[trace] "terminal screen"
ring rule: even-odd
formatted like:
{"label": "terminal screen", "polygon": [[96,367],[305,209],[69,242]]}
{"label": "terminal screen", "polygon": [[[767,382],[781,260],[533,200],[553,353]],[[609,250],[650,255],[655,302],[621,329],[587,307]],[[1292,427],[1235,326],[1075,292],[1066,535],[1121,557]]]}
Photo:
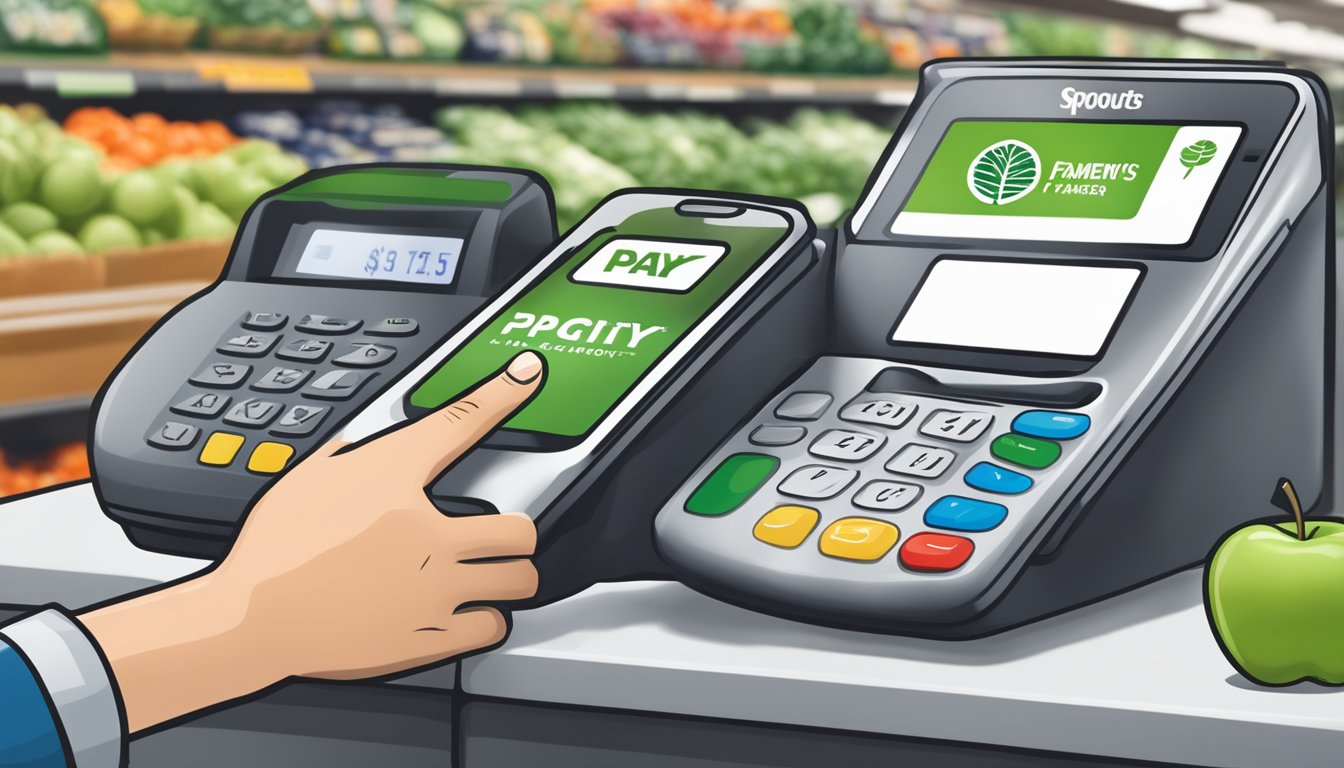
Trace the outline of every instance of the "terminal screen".
{"label": "terminal screen", "polygon": [[584,435],[667,353],[771,252],[789,231],[785,217],[768,217],[779,226],[732,226],[728,222],[684,217],[669,208],[643,212],[580,247],[512,301],[410,394],[409,405],[425,409],[438,407],[500,368],[519,350],[534,349],[548,361],[547,381],[535,398],[504,425],[510,429],[567,437]]}
{"label": "terminal screen", "polygon": [[1182,245],[1190,240],[1244,131],[1241,126],[1098,122],[958,120],[950,125],[891,227],[892,234],[1048,241]]}
{"label": "terminal screen", "polygon": [[996,351],[1010,351],[1092,358],[1101,354],[1142,273],[1137,267],[1100,267],[1018,262],[943,259],[936,261],[894,330],[891,341]]}
{"label": "terminal screen", "polygon": [[322,228],[317,228],[312,232],[294,268],[295,273],[347,279],[387,280],[435,285],[450,285],[455,279],[465,239],[458,237],[432,236]]}

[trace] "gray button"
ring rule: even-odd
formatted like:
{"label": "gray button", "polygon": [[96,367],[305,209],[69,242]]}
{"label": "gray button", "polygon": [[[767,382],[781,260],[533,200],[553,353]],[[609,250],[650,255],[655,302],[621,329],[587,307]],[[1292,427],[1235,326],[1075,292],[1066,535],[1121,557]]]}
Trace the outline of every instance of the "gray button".
{"label": "gray button", "polygon": [[914,403],[877,397],[861,396],[844,407],[838,416],[843,420],[900,429],[917,411],[919,407]]}
{"label": "gray button", "polygon": [[368,328],[365,333],[369,335],[382,336],[410,336],[418,333],[418,322],[412,318],[401,317],[397,318],[387,318]]}
{"label": "gray button", "polygon": [[945,449],[917,444],[908,444],[897,455],[886,464],[886,470],[896,473],[929,478],[935,478],[947,471],[955,460],[957,454]]}
{"label": "gray button", "polygon": [[818,418],[830,404],[833,398],[830,394],[815,392],[798,392],[792,394],[775,409],[775,415],[780,418],[792,420],[812,420]]}
{"label": "gray button", "polygon": [[287,314],[271,312],[249,312],[242,323],[243,327],[252,330],[275,330],[284,326],[288,319]]}
{"label": "gray button", "polygon": [[227,406],[231,399],[229,396],[218,393],[198,393],[172,406],[170,410],[180,414],[208,418],[216,416]]}
{"label": "gray button", "polygon": [[351,344],[349,350],[333,360],[334,364],[355,367],[374,367],[383,365],[391,361],[396,356],[396,348],[390,346],[378,344]]}
{"label": "gray button", "polygon": [[304,394],[309,397],[340,400],[352,397],[367,380],[371,378],[374,374],[366,372],[348,371],[338,371],[329,372],[318,377],[304,390]]}
{"label": "gray button", "polygon": [[886,438],[862,432],[842,429],[832,429],[825,432],[816,439],[809,448],[809,452],[816,456],[846,461],[861,461],[869,457],[879,450],[886,441]]}
{"label": "gray button", "polygon": [[153,446],[169,450],[185,450],[193,446],[200,434],[200,430],[195,426],[172,421],[168,421],[147,436],[147,442]]}
{"label": "gray button", "polygon": [[311,376],[312,370],[278,366],[272,368],[251,385],[252,389],[260,391],[289,392],[296,390]]}
{"label": "gray button", "polygon": [[942,409],[935,411],[920,428],[920,433],[924,435],[950,441],[968,443],[976,440],[983,435],[993,422],[993,415],[982,412],[964,412]]}
{"label": "gray button", "polygon": [[763,425],[756,428],[749,436],[749,441],[755,445],[766,446],[784,446],[796,443],[806,436],[807,430],[800,426]]}
{"label": "gray button", "polygon": [[312,314],[307,314],[302,317],[295,326],[296,330],[325,334],[345,334],[353,332],[362,325],[362,320],[341,318]]}
{"label": "gray button", "polygon": [[282,407],[279,403],[255,399],[249,399],[241,401],[230,409],[223,419],[227,423],[248,427],[264,427],[276,418]]}
{"label": "gray button", "polygon": [[918,485],[888,481],[872,481],[863,486],[855,495],[853,499],[854,505],[865,509],[877,511],[897,511],[912,505],[922,494],[922,487]]}
{"label": "gray button", "polygon": [[239,387],[251,372],[251,366],[242,364],[217,362],[209,365],[188,380],[192,383],[207,387],[231,389]]}
{"label": "gray button", "polygon": [[218,345],[218,351],[230,355],[250,357],[261,357],[268,353],[275,344],[279,337],[273,335],[245,333],[228,337]]}
{"label": "gray button", "polygon": [[276,353],[277,357],[289,360],[311,362],[320,362],[325,357],[332,347],[332,342],[323,340],[299,339],[283,345]]}
{"label": "gray button", "polygon": [[292,436],[305,436],[313,433],[324,420],[329,410],[328,406],[298,405],[290,408],[279,420],[270,431],[274,434]]}
{"label": "gray button", "polygon": [[854,470],[818,465],[809,465],[794,471],[782,481],[778,487],[780,493],[803,498],[816,499],[828,499],[837,496],[857,478],[858,472]]}

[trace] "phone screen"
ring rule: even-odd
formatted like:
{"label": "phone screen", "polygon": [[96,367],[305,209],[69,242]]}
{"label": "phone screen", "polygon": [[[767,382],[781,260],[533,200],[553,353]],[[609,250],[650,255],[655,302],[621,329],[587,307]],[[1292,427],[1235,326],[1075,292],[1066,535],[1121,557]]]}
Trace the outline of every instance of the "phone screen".
{"label": "phone screen", "polygon": [[409,406],[421,409],[437,408],[501,368],[515,354],[527,348],[541,353],[548,363],[547,382],[536,397],[503,426],[509,429],[575,438],[589,433],[628,391],[788,236],[790,223],[782,214],[750,209],[750,227],[728,218],[687,217],[670,206],[638,212],[593,237],[528,287],[409,394]]}

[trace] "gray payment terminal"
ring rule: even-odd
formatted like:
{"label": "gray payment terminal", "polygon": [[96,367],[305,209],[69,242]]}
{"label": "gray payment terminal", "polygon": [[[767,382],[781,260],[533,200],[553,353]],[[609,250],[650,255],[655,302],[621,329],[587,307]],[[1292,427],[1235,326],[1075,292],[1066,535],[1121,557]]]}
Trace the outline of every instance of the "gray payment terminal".
{"label": "gray payment terminal", "polygon": [[833,263],[832,301],[815,318],[830,329],[825,351],[754,408],[673,494],[656,516],[656,548],[679,580],[727,601],[813,623],[945,638],[987,634],[1114,594],[1199,562],[1224,530],[1263,514],[1263,499],[1278,477],[1291,477],[1318,508],[1328,509],[1333,420],[1335,293],[1331,127],[1327,98],[1314,75],[1277,66],[1174,62],[969,60],[934,63],[922,72],[918,96],[846,224]]}
{"label": "gray payment terminal", "polygon": [[91,454],[96,492],[107,513],[143,548],[200,556],[217,556],[226,549],[244,512],[270,480],[332,434],[354,412],[478,310],[488,298],[534,260],[556,236],[551,189],[541,177],[528,171],[459,165],[421,164],[356,166],[313,172],[264,196],[247,212],[220,280],[167,315],[124,360],[97,397]]}

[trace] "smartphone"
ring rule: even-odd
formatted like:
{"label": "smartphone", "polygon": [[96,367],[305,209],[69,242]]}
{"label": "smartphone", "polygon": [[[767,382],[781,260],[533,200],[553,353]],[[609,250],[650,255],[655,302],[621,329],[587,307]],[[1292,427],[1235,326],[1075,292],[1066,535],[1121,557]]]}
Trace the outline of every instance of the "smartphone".
{"label": "smartphone", "polygon": [[433,484],[430,495],[459,511],[524,511],[537,520],[567,494],[581,490],[614,461],[620,450],[763,308],[816,261],[815,228],[802,207],[794,201],[706,192],[641,190],[614,194],[601,203],[530,270],[378,397],[348,424],[340,438],[352,442],[433,411],[495,374],[517,353],[531,349],[547,360],[546,380],[535,397]]}

